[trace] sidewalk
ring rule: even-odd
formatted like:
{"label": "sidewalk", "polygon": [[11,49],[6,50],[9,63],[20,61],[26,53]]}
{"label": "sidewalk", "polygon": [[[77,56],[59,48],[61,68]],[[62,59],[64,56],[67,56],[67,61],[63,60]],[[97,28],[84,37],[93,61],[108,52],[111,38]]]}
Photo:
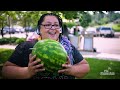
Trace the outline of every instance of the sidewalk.
{"label": "sidewalk", "polygon": [[15,49],[16,45],[11,45],[8,44],[4,45],[0,45],[0,48],[4,48],[11,49]]}
{"label": "sidewalk", "polygon": [[84,56],[82,57],[89,58],[95,58],[109,60],[120,61],[120,54],[112,54],[106,53],[94,52],[80,51],[80,53]]}
{"label": "sidewalk", "polygon": [[[120,61],[120,54],[112,54],[106,53],[94,52],[84,51],[80,51],[80,53],[84,56],[82,57],[89,58],[95,58],[109,60]],[[15,49],[16,45],[0,45],[0,48],[4,48]]]}

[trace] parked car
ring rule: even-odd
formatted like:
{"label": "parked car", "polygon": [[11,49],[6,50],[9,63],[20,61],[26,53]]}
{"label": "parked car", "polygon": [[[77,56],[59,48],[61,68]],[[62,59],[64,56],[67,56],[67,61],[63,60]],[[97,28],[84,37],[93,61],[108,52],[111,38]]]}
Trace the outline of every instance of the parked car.
{"label": "parked car", "polygon": [[110,37],[114,37],[114,30],[110,27],[104,26],[100,26],[102,27],[98,27],[97,30],[99,33],[97,33],[101,36],[105,36],[103,37],[109,36]]}
{"label": "parked car", "polygon": [[24,27],[25,31],[28,32],[34,32],[35,31],[33,27],[32,29],[31,25],[30,27]]}
{"label": "parked car", "polygon": [[[3,35],[7,33],[7,31],[3,30]],[[0,28],[0,36],[1,34],[2,28]]]}
{"label": "parked car", "polygon": [[7,33],[13,34],[17,31],[15,29],[11,27],[5,26],[3,29],[3,31]]}
{"label": "parked car", "polygon": [[86,32],[86,34],[92,34],[93,36],[97,36],[97,31],[95,27],[89,27],[85,30]]}
{"label": "parked car", "polygon": [[22,26],[16,25],[13,26],[13,27],[16,31],[16,33],[24,33],[25,31],[25,30]]}

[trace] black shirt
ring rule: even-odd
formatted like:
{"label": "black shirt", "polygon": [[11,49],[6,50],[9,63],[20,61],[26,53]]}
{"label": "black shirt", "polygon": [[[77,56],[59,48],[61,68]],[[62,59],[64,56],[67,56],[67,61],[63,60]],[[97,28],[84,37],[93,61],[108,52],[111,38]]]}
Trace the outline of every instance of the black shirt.
{"label": "black shirt", "polygon": [[[33,48],[33,47],[37,41],[26,41],[26,42],[19,44],[15,49],[15,50],[9,58],[8,61],[9,61],[19,66],[23,67],[27,67],[28,66],[29,58],[29,54],[33,51],[29,48]],[[54,79],[58,79],[56,78],[63,79],[72,79],[76,77],[65,75],[62,74],[56,77],[51,74],[49,74],[49,77],[46,77],[45,74],[48,74],[44,72],[43,72],[41,77],[38,77],[42,74],[39,73],[32,77],[32,79],[40,79],[38,78],[43,79],[51,79],[51,77]],[[81,61],[82,59],[83,61],[83,57],[82,56],[76,48],[72,45],[73,52],[74,64],[75,64]],[[44,73],[44,77],[43,76]]]}

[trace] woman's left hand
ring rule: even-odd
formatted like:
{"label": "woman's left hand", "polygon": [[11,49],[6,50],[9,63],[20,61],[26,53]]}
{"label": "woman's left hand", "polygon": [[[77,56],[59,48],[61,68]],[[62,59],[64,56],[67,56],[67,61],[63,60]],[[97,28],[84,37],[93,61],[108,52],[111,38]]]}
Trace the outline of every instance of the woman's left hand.
{"label": "woman's left hand", "polygon": [[61,66],[65,69],[59,70],[58,69],[58,73],[63,73],[69,75],[70,75],[72,67],[72,65],[70,64],[64,64]]}
{"label": "woman's left hand", "polygon": [[58,73],[63,73],[69,75],[71,74],[72,66],[70,63],[69,57],[67,57],[67,62],[64,64],[62,64],[63,69],[62,70],[58,70]]}
{"label": "woman's left hand", "polygon": [[68,62],[70,61],[68,57],[67,63],[66,63],[62,65],[63,69],[62,70],[58,70],[58,73],[63,73],[63,74],[75,76],[75,77],[80,78],[84,77],[90,70],[90,68],[88,62],[84,59],[80,62],[76,64],[72,65]]}

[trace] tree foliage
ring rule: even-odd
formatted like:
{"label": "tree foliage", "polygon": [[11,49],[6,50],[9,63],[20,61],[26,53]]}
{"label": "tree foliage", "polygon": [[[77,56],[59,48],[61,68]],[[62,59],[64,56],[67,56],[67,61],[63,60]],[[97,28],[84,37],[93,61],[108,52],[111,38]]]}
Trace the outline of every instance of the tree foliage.
{"label": "tree foliage", "polygon": [[87,27],[91,21],[91,17],[89,13],[85,12],[84,12],[79,19],[80,25],[84,27]]}
{"label": "tree foliage", "polygon": [[37,24],[37,22],[41,15],[47,12],[52,12],[57,14],[61,16],[63,20],[64,19],[71,20],[74,22],[75,19],[79,19],[79,23],[84,27],[87,27],[91,21],[94,21],[97,25],[97,23],[100,24],[110,22],[115,20],[119,18],[120,18],[120,14],[116,13],[113,12],[115,11],[105,11],[109,14],[106,15],[106,13],[105,15],[103,11],[91,11],[95,14],[93,15],[91,15],[87,12],[89,11],[0,11],[0,28],[6,26],[4,25],[8,25],[8,15],[11,19],[11,24],[18,24],[24,27],[26,26],[30,26],[35,27]]}

